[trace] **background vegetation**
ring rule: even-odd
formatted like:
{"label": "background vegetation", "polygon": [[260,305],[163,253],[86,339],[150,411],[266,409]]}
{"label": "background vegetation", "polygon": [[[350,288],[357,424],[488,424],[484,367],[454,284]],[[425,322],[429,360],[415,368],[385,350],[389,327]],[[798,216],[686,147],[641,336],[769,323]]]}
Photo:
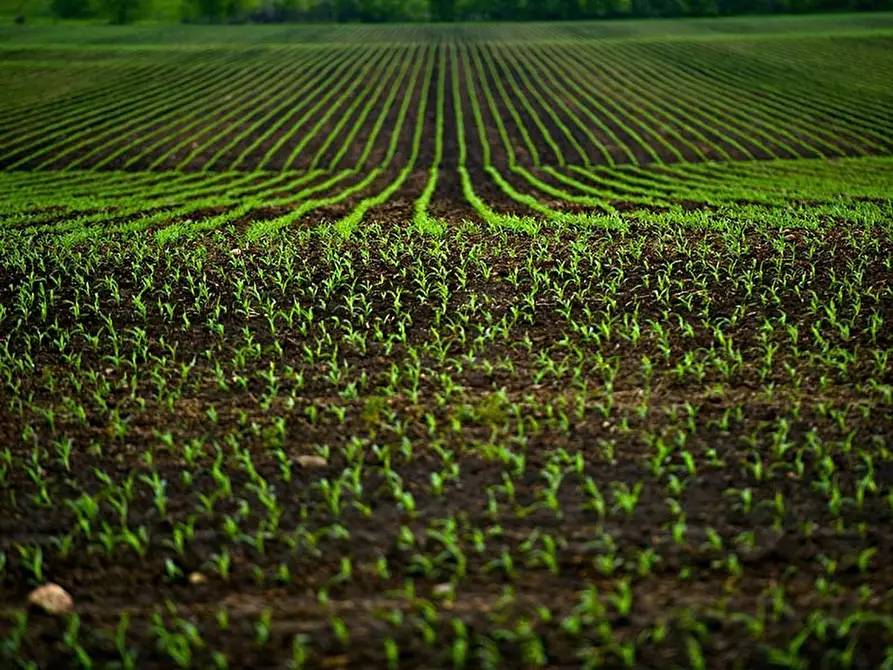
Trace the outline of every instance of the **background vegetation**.
{"label": "background vegetation", "polygon": [[109,20],[114,23],[128,23],[136,20],[210,22],[369,22],[465,21],[539,21],[642,17],[666,17],[888,10],[893,8],[893,0],[0,0],[0,16],[21,21],[72,20]]}

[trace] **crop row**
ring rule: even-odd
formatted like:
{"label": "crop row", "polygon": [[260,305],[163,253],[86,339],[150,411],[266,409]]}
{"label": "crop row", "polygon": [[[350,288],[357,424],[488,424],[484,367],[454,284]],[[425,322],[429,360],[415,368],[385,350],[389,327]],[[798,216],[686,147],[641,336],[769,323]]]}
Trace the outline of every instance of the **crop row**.
{"label": "crop row", "polygon": [[[112,64],[98,58],[92,69],[108,74],[106,83],[0,108],[0,164],[8,170],[99,169],[198,171],[318,169],[364,171],[382,166],[392,141],[397,141],[397,169],[407,168],[414,150],[415,121],[421,112],[423,141],[416,157],[428,170],[436,152],[432,138],[441,136],[445,147],[467,142],[464,167],[471,169],[614,165],[889,154],[893,146],[889,81],[893,64],[883,39],[810,37],[746,41],[622,41],[607,45],[594,42],[475,42],[458,38],[434,43],[272,47],[250,51],[164,52],[157,65],[116,53]],[[826,76],[837,63],[857,59],[867,75],[856,79],[849,70]],[[10,61],[4,68],[7,78],[27,70],[29,61]],[[460,80],[430,101],[426,92],[437,91],[439,78]],[[460,111],[470,123],[461,139],[454,118]],[[454,152],[441,153],[437,160],[456,168]],[[71,52],[77,66],[85,70],[92,61]],[[68,67],[64,52],[57,55],[59,68]]]}
{"label": "crop row", "polygon": [[[0,230],[19,230],[27,234],[63,236],[70,243],[90,237],[149,230],[164,242],[188,234],[235,225],[255,238],[289,226],[328,221],[347,234],[362,221],[380,220],[387,210],[393,223],[413,221],[417,230],[432,232],[441,228],[438,217],[447,205],[455,213],[441,218],[479,220],[498,226],[536,225],[535,219],[615,227],[652,218],[665,211],[677,211],[680,217],[691,216],[691,209],[718,210],[733,218],[759,217],[801,202],[814,221],[841,212],[869,223],[889,216],[890,158],[875,158],[660,165],[606,168],[571,166],[531,170],[518,166],[502,171],[492,167],[481,176],[459,167],[457,179],[435,159],[427,171],[414,155],[403,168],[389,167],[398,148],[394,135],[383,166],[362,174],[350,171],[183,173],[69,171],[37,173],[0,172],[0,189],[7,195],[0,203]],[[437,101],[458,81],[448,82],[445,68],[431,95]],[[462,137],[482,127],[459,113],[456,122]],[[414,146],[420,146],[424,107],[416,111]],[[448,201],[442,184],[457,183],[457,199]],[[443,150],[443,131],[433,138],[436,158]],[[410,205],[385,209],[397,193]],[[446,122],[438,108],[437,126],[442,129]],[[459,143],[459,157],[468,152],[465,143]],[[426,68],[437,67],[432,53]],[[398,118],[408,115],[408,103]]]}

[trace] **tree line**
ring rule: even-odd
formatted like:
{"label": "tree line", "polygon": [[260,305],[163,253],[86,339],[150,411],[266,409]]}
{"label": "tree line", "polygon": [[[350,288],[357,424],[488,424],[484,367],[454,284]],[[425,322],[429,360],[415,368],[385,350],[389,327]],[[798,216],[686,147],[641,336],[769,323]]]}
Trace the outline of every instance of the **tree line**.
{"label": "tree line", "polygon": [[[189,22],[405,22],[428,21],[448,22],[459,21],[536,21],[647,17],[683,17],[874,10],[893,9],[893,0],[183,0],[182,20]],[[51,0],[52,12],[59,18],[84,18],[104,16],[114,23],[129,23],[148,14],[152,0]]]}

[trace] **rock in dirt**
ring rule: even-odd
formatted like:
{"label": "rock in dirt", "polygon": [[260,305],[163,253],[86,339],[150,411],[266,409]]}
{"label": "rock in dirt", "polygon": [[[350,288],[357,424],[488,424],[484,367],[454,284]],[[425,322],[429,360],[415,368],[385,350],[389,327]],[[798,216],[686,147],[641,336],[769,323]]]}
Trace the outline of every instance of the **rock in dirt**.
{"label": "rock in dirt", "polygon": [[453,585],[449,583],[442,583],[434,586],[432,590],[433,594],[438,595],[444,595],[452,593],[453,589]]}
{"label": "rock in dirt", "polygon": [[301,467],[308,468],[324,467],[327,463],[326,459],[320,456],[307,455],[297,456],[296,461]]}
{"label": "rock in dirt", "polygon": [[206,583],[208,580],[207,576],[200,572],[193,572],[188,575],[188,580],[191,585],[200,585]]}
{"label": "rock in dirt", "polygon": [[62,615],[70,613],[74,610],[74,601],[70,594],[60,586],[54,583],[47,583],[37,588],[30,593],[28,597],[28,605],[36,607],[51,615]]}

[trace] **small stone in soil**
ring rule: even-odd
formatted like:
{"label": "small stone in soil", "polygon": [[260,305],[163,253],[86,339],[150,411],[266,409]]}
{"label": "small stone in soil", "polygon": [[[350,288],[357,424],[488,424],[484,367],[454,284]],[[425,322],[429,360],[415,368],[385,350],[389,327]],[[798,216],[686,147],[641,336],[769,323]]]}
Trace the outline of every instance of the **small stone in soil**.
{"label": "small stone in soil", "polygon": [[60,586],[54,583],[47,583],[33,590],[29,595],[27,601],[30,606],[36,607],[51,615],[60,615],[67,614],[73,611],[74,607],[74,602],[70,594]]}
{"label": "small stone in soil", "polygon": [[325,466],[327,463],[326,459],[320,456],[306,455],[296,457],[296,462],[302,467],[308,468],[321,467]]}

